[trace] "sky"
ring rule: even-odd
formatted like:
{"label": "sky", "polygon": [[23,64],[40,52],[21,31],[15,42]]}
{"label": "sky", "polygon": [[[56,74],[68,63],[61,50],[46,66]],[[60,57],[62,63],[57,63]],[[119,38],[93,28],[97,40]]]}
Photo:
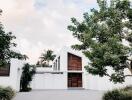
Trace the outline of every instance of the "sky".
{"label": "sky", "polygon": [[73,38],[72,34],[73,33],[66,29],[68,25],[71,25],[71,21],[70,18],[74,17],[81,21],[83,18],[83,13],[85,12],[89,12],[91,8],[96,8],[97,6],[96,0],[0,0],[0,7],[3,11],[2,15],[0,18],[0,20],[4,26],[6,32],[10,31],[18,38],[15,40],[18,45],[17,46],[17,50],[18,50],[22,53],[27,55],[29,58],[28,62],[32,64],[34,64],[38,61],[39,57],[44,50],[51,49],[56,53],[64,46],[70,46],[78,42],[75,38]]}

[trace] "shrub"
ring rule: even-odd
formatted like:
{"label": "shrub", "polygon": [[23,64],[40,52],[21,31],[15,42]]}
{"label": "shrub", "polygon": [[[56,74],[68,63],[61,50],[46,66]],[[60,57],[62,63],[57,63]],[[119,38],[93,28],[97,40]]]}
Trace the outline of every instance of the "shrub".
{"label": "shrub", "polygon": [[26,92],[31,91],[30,85],[30,81],[31,82],[36,71],[35,72],[35,67],[34,66],[27,63],[27,65],[26,63],[22,69],[22,74],[20,84],[20,92]]}
{"label": "shrub", "polygon": [[0,87],[0,100],[10,100],[14,97],[15,93],[15,92],[12,88],[8,87],[3,88],[5,87]]}
{"label": "shrub", "polygon": [[124,91],[132,91],[132,86],[125,86],[127,87],[123,88]]}
{"label": "shrub", "polygon": [[120,89],[115,89],[111,91],[106,92],[103,97],[103,100],[132,100],[132,86],[127,86],[127,87]]}

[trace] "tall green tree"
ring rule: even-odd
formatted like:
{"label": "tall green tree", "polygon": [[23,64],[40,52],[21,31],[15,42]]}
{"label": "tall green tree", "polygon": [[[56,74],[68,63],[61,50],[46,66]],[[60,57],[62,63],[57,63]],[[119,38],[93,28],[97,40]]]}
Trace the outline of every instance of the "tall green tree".
{"label": "tall green tree", "polygon": [[[17,52],[16,52],[11,49],[12,47],[16,47],[18,45],[12,41],[17,38],[12,34],[12,32],[5,33],[7,32],[5,32],[2,24],[1,23],[0,21],[0,67],[6,65],[4,64],[10,63],[11,58],[21,59],[25,59],[28,57],[25,55],[23,55]],[[0,9],[0,16],[2,12]]]}
{"label": "tall green tree", "polygon": [[41,65],[42,63],[47,64],[45,63],[46,61],[48,66],[49,66],[49,62],[55,60],[53,59],[57,56],[52,53],[55,53],[51,50],[48,50],[46,51],[45,52],[41,54],[40,61],[41,59]]}
{"label": "tall green tree", "polygon": [[[125,78],[129,76],[129,77],[132,76],[131,73],[127,75],[124,72],[125,69],[129,69],[132,73],[132,65],[129,63],[132,61],[131,57],[132,51],[132,8],[131,4],[129,0],[111,0],[108,4],[107,0],[97,0],[97,3],[100,9],[96,9],[92,8],[90,13],[84,13],[84,18],[82,22],[77,21],[76,17],[71,19],[72,23],[73,24],[68,26],[68,29],[73,32],[73,36],[79,40],[80,44],[79,43],[72,46],[72,48],[78,50],[82,50],[82,51],[86,57],[90,60],[90,63],[85,67],[88,72],[94,75],[98,75],[102,77],[107,75],[110,79],[110,80],[116,83],[119,82],[121,83],[125,81]],[[112,69],[111,73],[110,71],[109,73],[108,69]],[[125,42],[126,43],[128,44],[126,46]]]}

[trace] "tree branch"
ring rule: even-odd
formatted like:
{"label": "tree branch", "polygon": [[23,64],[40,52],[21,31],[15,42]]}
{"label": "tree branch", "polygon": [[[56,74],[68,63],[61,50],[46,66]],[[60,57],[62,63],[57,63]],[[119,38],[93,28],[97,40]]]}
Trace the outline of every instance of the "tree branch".
{"label": "tree branch", "polygon": [[132,75],[125,75],[125,77],[132,77]]}
{"label": "tree branch", "polygon": [[105,75],[111,78],[111,74],[110,76],[107,72]]}
{"label": "tree branch", "polygon": [[127,58],[128,61],[132,61],[132,59],[129,59]]}

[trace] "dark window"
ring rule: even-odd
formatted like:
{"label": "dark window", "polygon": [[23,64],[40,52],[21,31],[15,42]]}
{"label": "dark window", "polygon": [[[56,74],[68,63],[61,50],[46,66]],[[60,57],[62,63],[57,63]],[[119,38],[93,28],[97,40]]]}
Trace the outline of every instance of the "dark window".
{"label": "dark window", "polygon": [[10,72],[10,64],[6,64],[5,66],[1,67],[0,68],[0,76],[9,76]]}
{"label": "dark window", "polygon": [[55,70],[55,63],[54,61],[53,69]]}
{"label": "dark window", "polygon": [[58,57],[58,70],[60,70],[60,57]]}
{"label": "dark window", "polygon": [[56,71],[57,69],[57,59],[56,61]]}

